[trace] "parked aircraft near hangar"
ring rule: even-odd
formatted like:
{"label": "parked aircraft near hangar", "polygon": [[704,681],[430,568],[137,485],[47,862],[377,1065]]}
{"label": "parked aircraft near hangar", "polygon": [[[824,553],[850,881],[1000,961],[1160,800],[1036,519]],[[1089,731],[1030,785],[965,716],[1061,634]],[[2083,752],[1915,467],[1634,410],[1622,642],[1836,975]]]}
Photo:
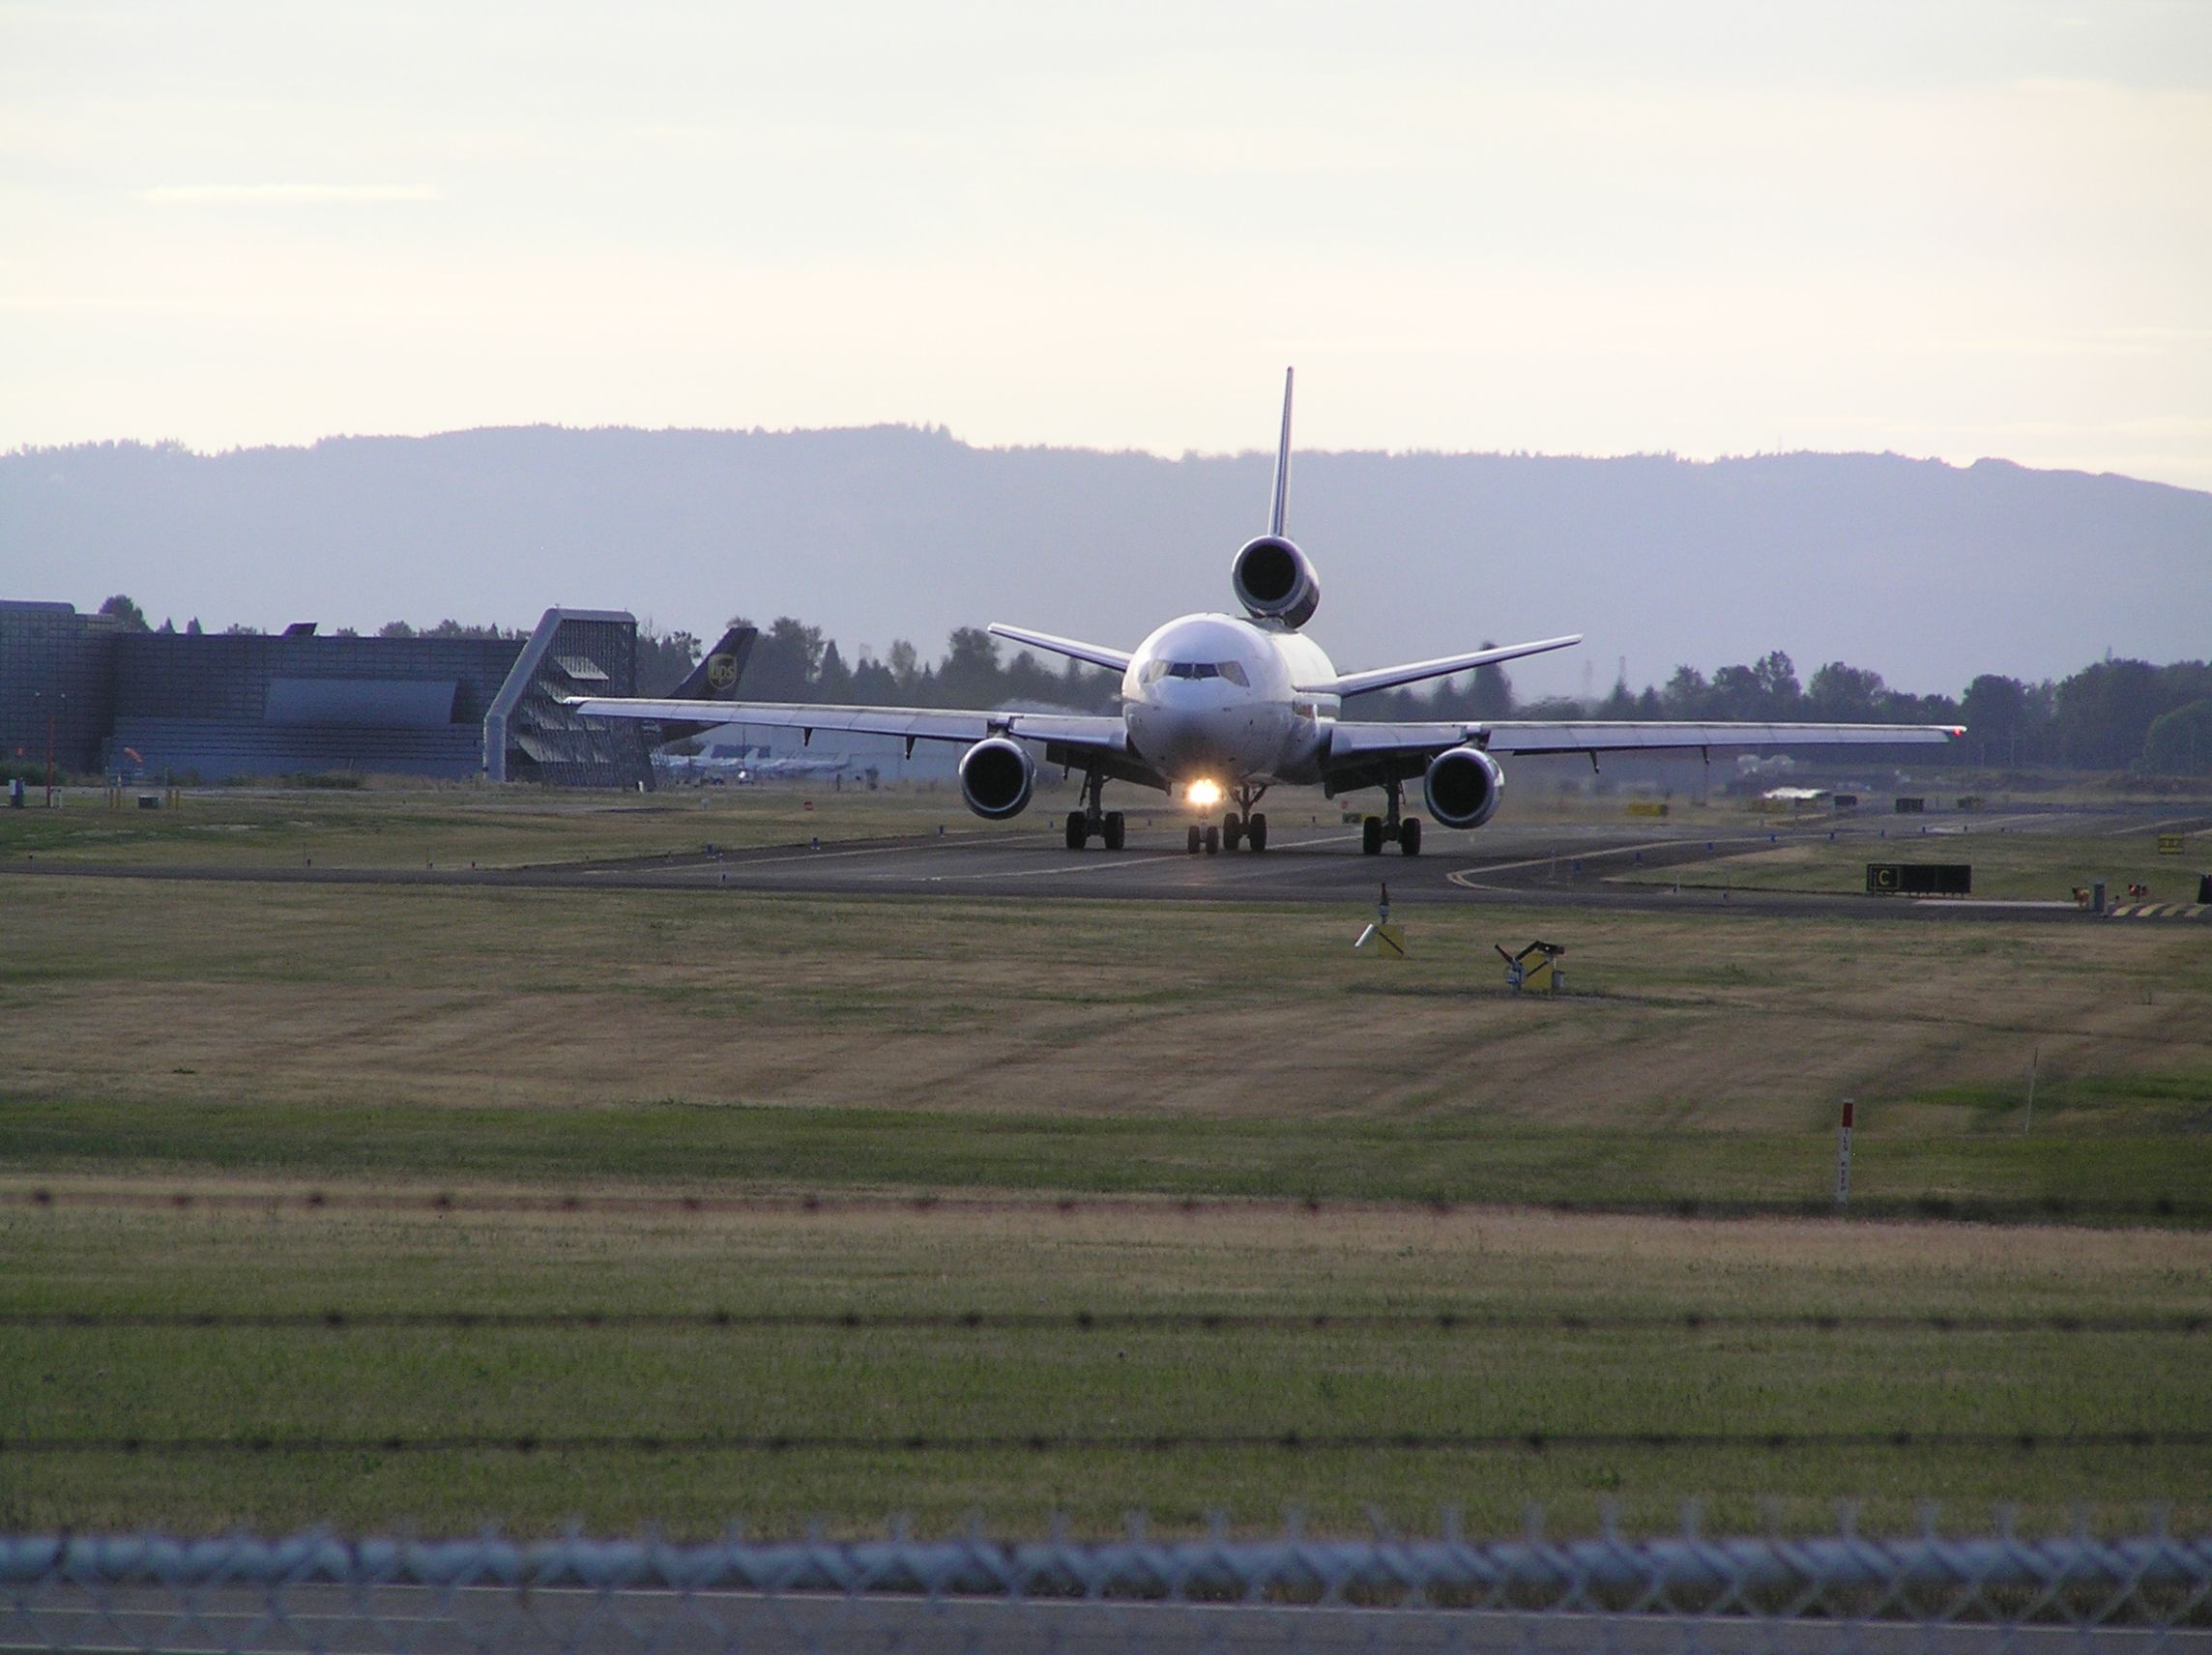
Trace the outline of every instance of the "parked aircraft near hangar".
{"label": "parked aircraft near hangar", "polygon": [[[1385,807],[1363,821],[1362,851],[1375,856],[1388,842],[1410,857],[1421,850],[1421,819],[1402,812],[1404,784],[1419,776],[1431,817],[1449,828],[1478,828],[1498,811],[1505,780],[1501,757],[1663,749],[1948,742],[1965,731],[1942,726],[1493,720],[1373,724],[1339,720],[1346,699],[1574,645],[1578,634],[1344,674],[1302,629],[1317,612],[1321,589],[1311,561],[1286,535],[1294,379],[1288,372],[1268,531],[1237,550],[1229,573],[1242,615],[1198,614],[1172,619],[1128,652],[994,622],[992,634],[1122,673],[1121,713],[1099,715],[739,702],[716,711],[747,725],[891,735],[906,740],[969,742],[958,772],[966,804],[984,819],[1010,819],[1031,802],[1038,745],[1046,762],[1084,773],[1083,804],[1065,820],[1066,846],[1079,851],[1095,835],[1112,851],[1124,845],[1124,814],[1102,808],[1104,783],[1119,780],[1181,796],[1200,807],[1234,801],[1218,826],[1189,828],[1190,852],[1266,848],[1267,819],[1255,808],[1274,782],[1321,785],[1328,796],[1380,787]],[[685,718],[682,701],[577,697],[567,704],[582,715],[655,720]]]}

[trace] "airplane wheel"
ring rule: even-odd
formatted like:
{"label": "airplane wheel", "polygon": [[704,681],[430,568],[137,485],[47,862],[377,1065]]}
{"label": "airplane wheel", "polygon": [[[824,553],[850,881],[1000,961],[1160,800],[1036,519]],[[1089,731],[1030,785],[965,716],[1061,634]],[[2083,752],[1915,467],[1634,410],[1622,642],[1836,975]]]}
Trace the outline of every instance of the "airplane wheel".
{"label": "airplane wheel", "polygon": [[1073,813],[1067,817],[1065,825],[1065,847],[1071,851],[1082,851],[1087,843],[1089,828],[1087,821],[1081,813]]}
{"label": "airplane wheel", "polygon": [[1406,857],[1414,857],[1420,855],[1421,837],[1421,824],[1419,818],[1407,818],[1401,824],[1398,841],[1401,854]]}
{"label": "airplane wheel", "polygon": [[1190,855],[1199,855],[1204,847],[1204,831],[1198,825],[1192,825],[1188,829],[1187,850]]}
{"label": "airplane wheel", "polygon": [[1267,820],[1265,814],[1255,813],[1248,818],[1246,824],[1246,833],[1250,851],[1257,854],[1265,851],[1267,837]]}
{"label": "airplane wheel", "polygon": [[1236,813],[1230,813],[1225,816],[1221,830],[1221,837],[1224,848],[1233,853],[1239,848],[1243,832],[1243,826],[1240,818]]}
{"label": "airplane wheel", "polygon": [[1104,848],[1110,851],[1121,851],[1125,842],[1125,818],[1123,813],[1117,811],[1106,814],[1102,834]]}
{"label": "airplane wheel", "polygon": [[1363,856],[1380,856],[1382,844],[1382,822],[1380,817],[1371,815],[1364,818],[1362,822],[1361,848]]}
{"label": "airplane wheel", "polygon": [[1217,854],[1221,848],[1221,831],[1217,827],[1208,826],[1204,831],[1204,850],[1208,855]]}

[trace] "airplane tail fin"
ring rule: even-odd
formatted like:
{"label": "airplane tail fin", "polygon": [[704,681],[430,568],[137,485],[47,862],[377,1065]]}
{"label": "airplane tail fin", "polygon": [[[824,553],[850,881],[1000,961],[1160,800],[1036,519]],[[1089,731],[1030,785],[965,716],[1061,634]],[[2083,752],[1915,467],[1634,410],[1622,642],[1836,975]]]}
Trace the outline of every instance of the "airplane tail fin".
{"label": "airplane tail fin", "polygon": [[1279,537],[1285,535],[1291,464],[1292,410],[1295,368],[1287,367],[1281,429],[1273,486],[1269,535]]}
{"label": "airplane tail fin", "polygon": [[717,644],[708,652],[672,694],[671,700],[734,701],[742,676],[757,637],[757,627],[736,625],[725,632]]}

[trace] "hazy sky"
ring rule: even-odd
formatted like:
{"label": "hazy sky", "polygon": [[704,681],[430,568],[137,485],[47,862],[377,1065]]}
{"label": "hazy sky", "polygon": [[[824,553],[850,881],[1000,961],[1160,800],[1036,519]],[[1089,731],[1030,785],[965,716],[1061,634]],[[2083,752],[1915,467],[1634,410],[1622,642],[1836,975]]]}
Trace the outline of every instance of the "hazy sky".
{"label": "hazy sky", "polygon": [[2088,468],[2212,487],[2212,4],[2190,0],[1565,5],[911,4],[271,4],[0,0],[0,446],[169,436],[200,448],[517,422],[730,426],[941,422],[970,441],[1214,450],[1267,447],[1283,363],[1301,368],[1300,438],[1319,447],[1612,452],[1864,449]]}

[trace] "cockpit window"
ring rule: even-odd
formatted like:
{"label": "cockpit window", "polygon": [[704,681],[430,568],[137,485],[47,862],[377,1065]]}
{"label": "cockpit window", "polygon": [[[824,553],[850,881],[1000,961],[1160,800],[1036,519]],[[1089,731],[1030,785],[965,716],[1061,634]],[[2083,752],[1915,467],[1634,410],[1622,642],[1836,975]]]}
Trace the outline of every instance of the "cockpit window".
{"label": "cockpit window", "polygon": [[1142,682],[1146,684],[1153,683],[1165,677],[1191,680],[1221,678],[1243,687],[1249,687],[1249,679],[1242,665],[1237,661],[1214,662],[1177,662],[1155,659],[1146,664]]}

